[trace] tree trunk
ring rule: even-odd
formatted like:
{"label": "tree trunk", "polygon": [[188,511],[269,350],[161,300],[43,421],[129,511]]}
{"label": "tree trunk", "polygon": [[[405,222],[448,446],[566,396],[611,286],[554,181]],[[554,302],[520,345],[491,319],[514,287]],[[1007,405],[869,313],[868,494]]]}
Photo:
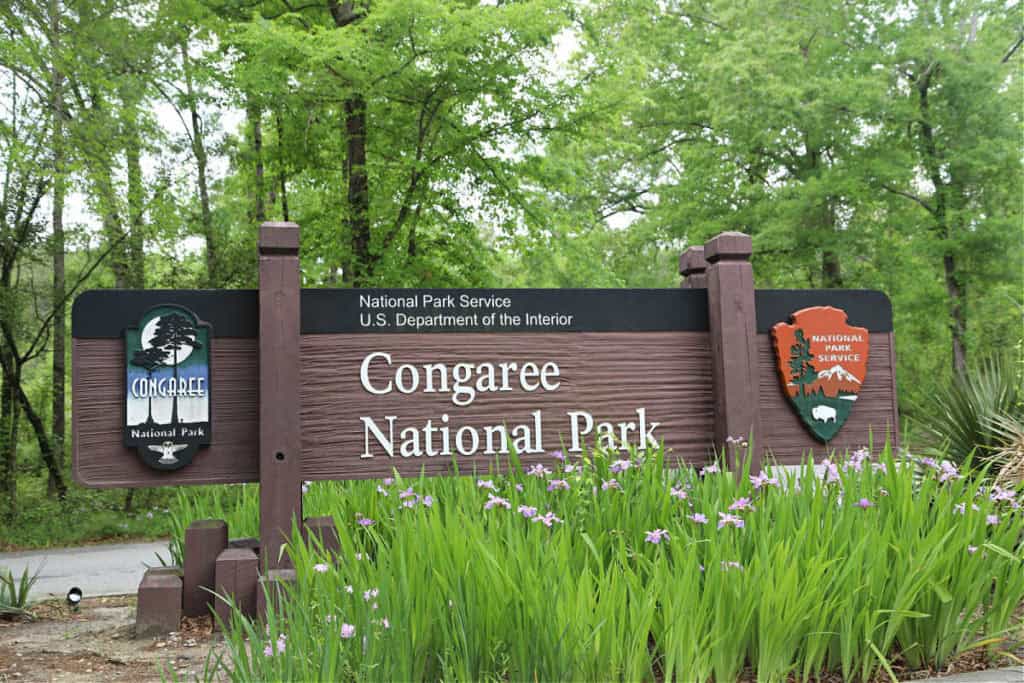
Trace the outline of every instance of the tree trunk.
{"label": "tree trunk", "polygon": [[275,113],[278,150],[279,180],[280,195],[281,201],[283,221],[289,221],[289,212],[287,195],[286,172],[283,149],[284,149],[283,143],[284,131],[282,118],[279,111]]}
{"label": "tree trunk", "polygon": [[250,143],[253,157],[254,169],[254,189],[253,220],[258,224],[266,220],[266,215],[264,198],[266,193],[264,182],[264,172],[262,126],[262,110],[250,97],[247,101],[246,113],[251,137]]}
{"label": "tree trunk", "polygon": [[57,465],[53,448],[49,438],[43,421],[36,412],[17,377],[11,386],[16,393],[21,407],[35,434],[42,458],[53,480],[57,497],[62,500],[66,497],[67,489],[63,479],[62,471]]}
{"label": "tree trunk", "polygon": [[351,243],[351,254],[349,267],[344,271],[345,279],[355,288],[367,285],[372,270],[370,247],[369,200],[369,190],[366,166],[366,103],[360,95],[355,95],[344,102],[347,142],[346,175],[348,184],[347,191],[348,212],[347,219]]}
{"label": "tree trunk", "polygon": [[18,407],[14,388],[16,383],[8,375],[9,369],[13,367],[13,359],[6,348],[0,348],[0,363],[3,369],[3,384],[0,390],[0,490],[6,502],[6,515],[11,519],[17,514],[17,477],[18,415]]}
{"label": "tree trunk", "polygon": [[52,367],[52,439],[56,466],[50,468],[48,487],[50,495],[57,493],[62,495],[60,473],[64,458],[66,369],[65,356],[66,329],[65,320],[65,240],[63,222],[63,215],[65,196],[64,165],[64,132],[63,75],[60,69],[60,21],[61,11],[58,0],[49,0],[48,6],[51,54],[51,92],[52,140],[54,164],[53,172],[52,217],[52,240],[53,276],[52,281],[54,314],[53,318]]}
{"label": "tree trunk", "polygon": [[825,250],[822,255],[822,279],[824,288],[843,288],[843,281],[841,273],[839,253],[829,250]]}
{"label": "tree trunk", "polygon": [[963,302],[965,295],[965,288],[961,282],[960,275],[957,271],[954,254],[946,253],[943,258],[945,282],[948,296],[951,336],[952,358],[952,365],[955,375],[963,377],[966,373],[966,347],[965,343],[966,329],[966,319],[963,309]]}
{"label": "tree trunk", "polygon": [[199,112],[192,77],[191,64],[187,48],[187,41],[183,41],[180,45],[186,91],[191,120],[193,153],[197,164],[198,186],[201,216],[201,229],[206,245],[207,282],[210,287],[216,287],[218,282],[218,246],[216,242],[213,228],[209,197],[207,175],[208,159],[205,144],[203,125]]}
{"label": "tree trunk", "polygon": [[145,289],[144,260],[144,215],[145,193],[140,159],[141,153],[141,139],[138,126],[138,110],[134,102],[127,108],[126,135],[126,164],[127,168],[129,228],[128,241],[128,279],[130,288]]}

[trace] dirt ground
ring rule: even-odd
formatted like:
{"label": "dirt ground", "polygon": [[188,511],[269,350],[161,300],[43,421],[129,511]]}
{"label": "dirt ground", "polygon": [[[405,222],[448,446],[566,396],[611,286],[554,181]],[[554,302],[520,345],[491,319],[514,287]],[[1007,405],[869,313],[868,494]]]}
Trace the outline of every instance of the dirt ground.
{"label": "dirt ground", "polygon": [[0,683],[58,681],[104,683],[161,681],[161,670],[165,679],[193,680],[197,675],[201,677],[208,654],[218,654],[221,642],[220,634],[212,634],[210,618],[185,620],[181,631],[167,636],[135,640],[133,636],[136,602],[134,596],[85,599],[78,612],[71,612],[61,600],[36,604],[31,610],[34,620],[0,621]]}

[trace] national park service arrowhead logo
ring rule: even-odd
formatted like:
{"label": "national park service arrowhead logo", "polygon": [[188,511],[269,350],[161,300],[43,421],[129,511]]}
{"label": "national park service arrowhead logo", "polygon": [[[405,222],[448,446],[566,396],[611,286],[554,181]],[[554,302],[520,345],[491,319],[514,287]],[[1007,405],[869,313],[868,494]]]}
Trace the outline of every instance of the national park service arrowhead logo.
{"label": "national park service arrowhead logo", "polygon": [[820,306],[802,309],[791,315],[791,323],[777,323],[772,329],[778,370],[784,391],[807,428],[821,442],[831,441],[847,419],[856,401],[866,375],[869,344],[868,329],[847,325],[847,313],[840,309]]}
{"label": "national park service arrowhead logo", "polygon": [[177,470],[189,464],[199,448],[209,445],[211,438],[210,397],[210,325],[202,322],[193,312],[181,306],[169,304],[155,307],[146,312],[134,328],[125,329],[126,392],[125,403],[124,444],[134,449],[146,465],[159,470]]}

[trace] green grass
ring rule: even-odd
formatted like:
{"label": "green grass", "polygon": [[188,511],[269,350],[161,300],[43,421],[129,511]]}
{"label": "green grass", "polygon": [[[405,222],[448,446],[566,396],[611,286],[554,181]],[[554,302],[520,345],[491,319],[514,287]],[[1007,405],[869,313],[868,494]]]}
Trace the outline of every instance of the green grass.
{"label": "green grass", "polygon": [[[875,462],[854,460],[837,469],[837,480],[818,483],[810,468],[779,486],[752,487],[749,477],[666,469],[658,455],[613,474],[610,460],[600,455],[568,474],[552,458],[550,475],[494,478],[496,492],[480,486],[477,478],[397,480],[390,484],[351,482],[313,484],[304,501],[306,515],[334,514],[344,547],[336,558],[295,542],[291,546],[298,579],[264,626],[234,614],[226,634],[225,670],[232,680],[655,680],[732,681],[749,665],[760,680],[811,679],[825,671],[840,672],[846,680],[870,680],[894,664],[940,669],[958,654],[978,647],[992,654],[1014,646],[1014,611],[1024,599],[1024,568],[1021,561],[1024,518],[1012,500],[992,501],[978,477],[941,480],[942,471],[928,467],[920,482],[885,449]],[[227,518],[233,537],[255,533],[258,502],[254,486],[228,492],[179,493],[175,508],[179,530],[194,518]],[[737,511],[745,526],[717,528],[718,516],[743,497],[755,508]],[[558,517],[550,528],[519,513],[521,504]],[[653,529],[667,529],[669,538],[656,545],[645,540]],[[566,479],[570,489],[547,491],[552,479]],[[509,503],[484,509],[493,494]],[[707,525],[692,521],[694,513],[707,515]],[[359,515],[376,520],[372,526],[360,526]],[[601,488],[614,477],[621,488]],[[410,486],[417,497],[398,498]]]}

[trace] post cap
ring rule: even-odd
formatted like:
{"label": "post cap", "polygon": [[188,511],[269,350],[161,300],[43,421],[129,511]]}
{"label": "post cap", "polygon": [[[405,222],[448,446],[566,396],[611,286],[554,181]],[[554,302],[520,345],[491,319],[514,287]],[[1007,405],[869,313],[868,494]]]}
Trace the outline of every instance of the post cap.
{"label": "post cap", "polygon": [[703,273],[706,269],[707,263],[705,259],[704,250],[704,246],[691,246],[684,251],[680,256],[679,261],[679,273],[684,276],[688,276],[692,274]]}
{"label": "post cap", "polygon": [[749,260],[752,253],[752,240],[750,236],[742,232],[728,231],[719,234],[704,244],[704,256],[708,263],[714,263],[721,260],[742,261]]}
{"label": "post cap", "polygon": [[292,222],[265,222],[260,225],[259,238],[259,254],[297,254],[299,249],[299,225]]}

